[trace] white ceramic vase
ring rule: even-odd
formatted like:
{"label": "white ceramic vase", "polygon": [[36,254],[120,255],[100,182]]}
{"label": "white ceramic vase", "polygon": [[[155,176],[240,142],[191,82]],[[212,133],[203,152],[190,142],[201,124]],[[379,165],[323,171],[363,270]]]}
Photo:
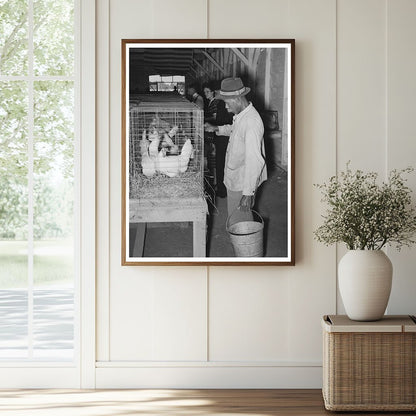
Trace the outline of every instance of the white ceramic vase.
{"label": "white ceramic vase", "polygon": [[338,271],[338,275],[339,289],[344,305],[347,314],[350,319],[358,321],[373,321],[381,319],[384,315],[390,295],[392,283],[392,264],[390,260],[384,252],[380,250],[349,250],[339,262]]}

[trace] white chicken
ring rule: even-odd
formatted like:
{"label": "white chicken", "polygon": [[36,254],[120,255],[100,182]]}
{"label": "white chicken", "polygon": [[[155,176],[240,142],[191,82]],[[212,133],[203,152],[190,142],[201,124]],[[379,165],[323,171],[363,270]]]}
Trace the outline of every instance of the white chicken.
{"label": "white chicken", "polygon": [[171,147],[174,146],[174,143],[171,138],[166,132],[164,135],[163,141],[167,144],[167,147]]}
{"label": "white chicken", "polygon": [[174,160],[175,156],[166,156],[166,148],[162,148],[158,155],[156,162],[156,168],[159,172],[164,174],[170,177],[174,177],[178,175],[179,174],[179,170],[178,161]]}
{"label": "white chicken", "polygon": [[156,163],[156,170],[170,177],[174,177],[182,173],[186,172],[188,167],[189,161],[193,148],[192,144],[190,139],[187,139],[182,148],[180,155],[171,156],[167,156],[164,148],[159,152]]}
{"label": "white chicken", "polygon": [[190,139],[187,139],[184,144],[181,150],[181,154],[179,156],[181,162],[180,163],[180,172],[182,173],[186,172],[186,171],[188,167],[189,161],[193,153],[193,147]]}
{"label": "white chicken", "polygon": [[147,152],[145,152],[142,156],[142,161],[141,159],[142,167],[142,172],[145,176],[150,177],[152,177],[156,172],[155,159],[151,158]]}
{"label": "white chicken", "polygon": [[174,137],[179,129],[179,127],[177,126],[173,126],[173,127],[169,132],[168,134],[170,138]]}
{"label": "white chicken", "polygon": [[158,131],[156,129],[152,129],[154,130],[149,131],[148,139],[151,141],[158,139],[159,139],[159,136],[160,138]]}
{"label": "white chicken", "polygon": [[177,154],[179,153],[179,149],[177,145],[175,145],[172,139],[169,135],[165,133],[164,136],[162,143],[162,147],[166,147],[169,148],[169,153],[172,154]]}
{"label": "white chicken", "polygon": [[153,176],[156,172],[155,165],[155,160],[149,156],[149,147],[151,142],[150,142],[146,138],[146,130],[144,130],[142,135],[142,139],[140,142],[140,150],[141,156],[142,172],[145,176],[149,177]]}
{"label": "white chicken", "polygon": [[143,155],[144,153],[148,153],[148,150],[150,142],[146,139],[146,130],[144,130],[142,135],[142,139],[140,142],[140,154]]}
{"label": "white chicken", "polygon": [[156,158],[158,155],[158,151],[160,140],[158,132],[156,130],[151,134],[149,134],[149,138],[150,142],[149,147],[149,156],[152,157]]}
{"label": "white chicken", "polygon": [[[149,126],[148,135],[146,129],[143,130],[142,139],[140,142],[140,151],[142,158],[142,171],[145,176],[150,177],[159,172],[170,177],[174,177],[187,171],[190,159],[193,154],[193,147],[190,139],[186,140],[181,150],[181,154],[177,154],[179,150],[177,145],[173,142],[172,137],[178,132],[178,127],[174,126],[169,133],[164,132],[162,141],[158,130],[155,125],[166,122],[156,117]],[[159,152],[159,145],[163,148]],[[167,155],[168,151],[171,155]]]}

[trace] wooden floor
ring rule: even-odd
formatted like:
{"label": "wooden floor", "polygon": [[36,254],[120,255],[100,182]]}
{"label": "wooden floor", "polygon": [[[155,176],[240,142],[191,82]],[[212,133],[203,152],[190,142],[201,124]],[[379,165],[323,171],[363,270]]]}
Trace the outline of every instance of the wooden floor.
{"label": "wooden floor", "polygon": [[[331,412],[325,410],[320,390],[142,390],[0,390],[0,416],[107,416],[140,415],[208,415],[212,416],[227,415],[258,416],[313,415],[355,415],[367,413],[353,413]],[[373,413],[369,415],[416,414],[414,413]]]}

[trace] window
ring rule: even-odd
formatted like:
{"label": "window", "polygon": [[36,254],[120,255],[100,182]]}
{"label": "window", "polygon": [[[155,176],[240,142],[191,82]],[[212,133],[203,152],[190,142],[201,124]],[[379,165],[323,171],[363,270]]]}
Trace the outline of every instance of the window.
{"label": "window", "polygon": [[74,246],[78,236],[74,226],[78,211],[76,198],[77,134],[76,100],[77,82],[75,67],[75,0],[0,0],[0,271],[0,309],[2,317],[0,324],[0,360],[27,360],[72,361],[74,357],[74,284],[76,280]]}
{"label": "window", "polygon": [[149,90],[155,92],[159,91],[160,92],[165,92],[176,91],[182,95],[186,94],[185,93],[185,76],[178,75],[172,76],[150,75],[149,78]]}

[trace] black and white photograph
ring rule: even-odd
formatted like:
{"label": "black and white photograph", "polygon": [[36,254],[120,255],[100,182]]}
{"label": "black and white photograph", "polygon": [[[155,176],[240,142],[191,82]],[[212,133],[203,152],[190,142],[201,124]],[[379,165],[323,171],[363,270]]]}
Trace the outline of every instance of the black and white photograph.
{"label": "black and white photograph", "polygon": [[170,265],[174,264],[239,265],[294,265],[294,85],[294,40],[122,40],[122,265]]}

